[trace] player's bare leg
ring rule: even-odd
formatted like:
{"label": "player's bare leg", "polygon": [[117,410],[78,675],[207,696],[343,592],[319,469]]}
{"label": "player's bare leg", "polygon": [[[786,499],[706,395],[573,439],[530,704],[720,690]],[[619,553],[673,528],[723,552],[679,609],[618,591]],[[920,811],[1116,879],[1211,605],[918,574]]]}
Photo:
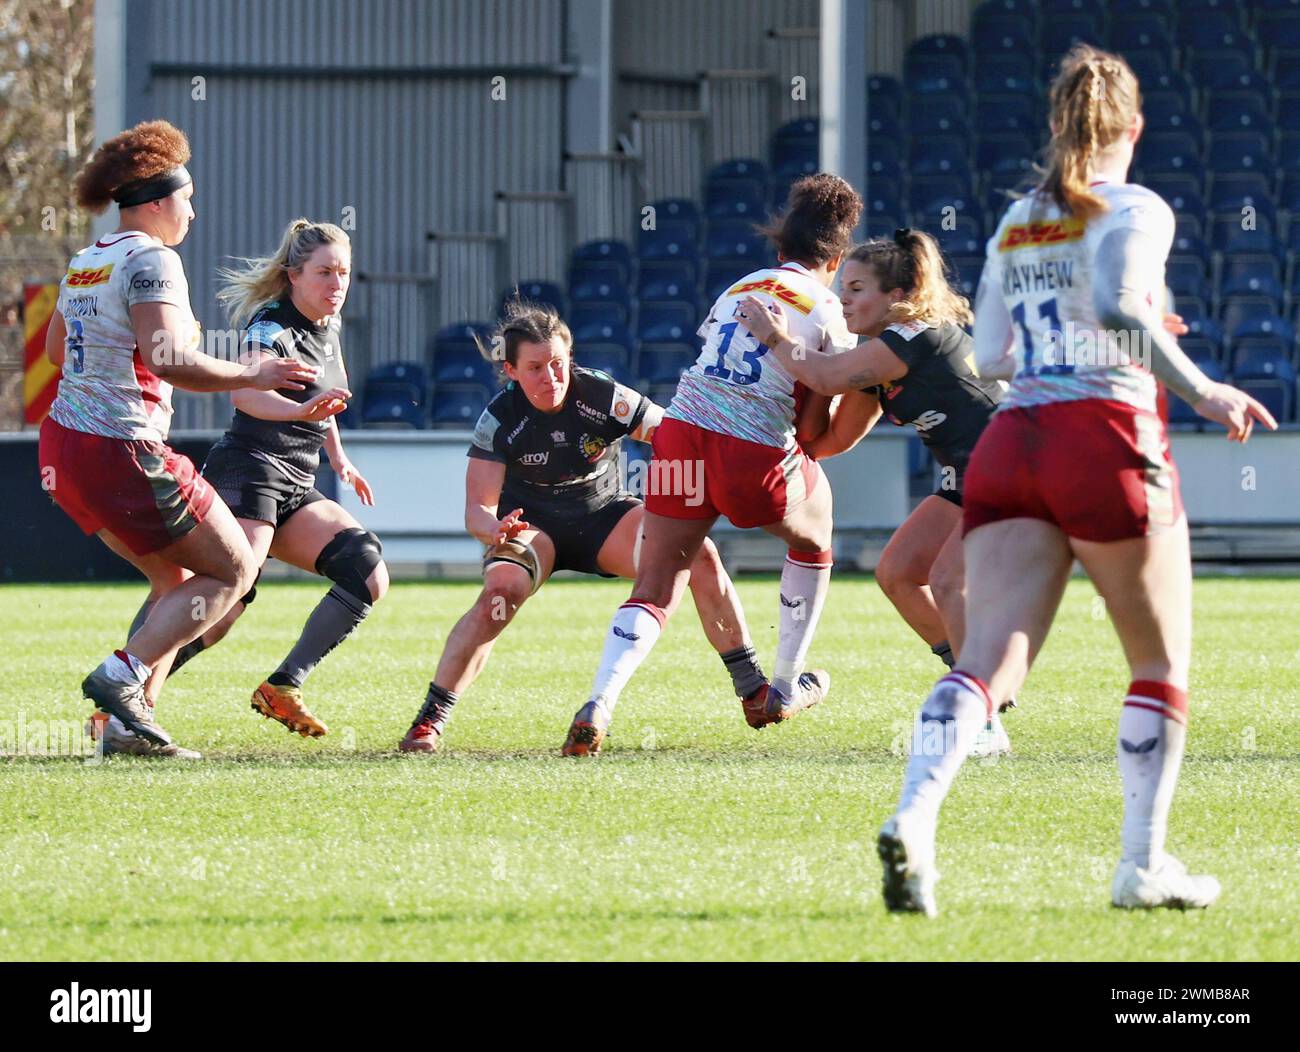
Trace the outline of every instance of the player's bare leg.
{"label": "player's bare leg", "polygon": [[1191,567],[1186,519],[1173,528],[1148,537],[1106,543],[1074,541],[1071,546],[1105,602],[1128,661],[1131,681],[1120,716],[1117,753],[1123,783],[1125,807],[1122,831],[1122,857],[1113,882],[1112,901],[1117,907],[1208,907],[1220,893],[1219,883],[1211,876],[1192,876],[1164,850],[1168,815],[1180,768],[1187,731],[1187,691],[1191,646]]}
{"label": "player's bare leg", "polygon": [[[533,578],[522,565],[502,561],[489,563],[484,572],[484,586],[474,604],[458,621],[449,634],[423,705],[399,746],[403,752],[436,752],[455,703],[480,674],[497,639],[535,590]],[[515,540],[530,546],[537,557],[537,589],[549,578],[555,563],[555,544],[544,531],[526,530],[516,535]]]}
{"label": "player's bare leg", "polygon": [[102,711],[117,717],[126,729],[163,748],[171,745],[170,736],[155,721],[143,689],[153,666],[220,619],[253,581],[257,570],[248,544],[226,505],[216,500],[204,521],[155,555],[191,571],[192,575],[161,596],[143,626],[128,640],[128,649],[111,656],[83,681],[83,691]]}
{"label": "player's bare leg", "polygon": [[576,713],[562,749],[562,755],[582,756],[598,754],[620,693],[641,662],[649,655],[668,617],[687,587],[690,569],[717,516],[700,519],[676,519],[645,512],[642,522],[642,545],[631,597],[616,611],[604,644],[602,657],[589,701]]}
{"label": "player's bare leg", "polygon": [[[731,678],[737,696],[746,706],[761,705],[765,699],[767,684],[751,642],[738,595],[713,542],[706,537],[690,567],[689,587],[706,637],[721,659]],[[644,507],[638,507],[624,516],[602,546],[598,559],[601,570],[635,580],[640,552]]]}
{"label": "player's bare leg", "polygon": [[298,640],[280,666],[252,693],[251,708],[303,737],[322,737],[328,727],[309,710],[302,697],[302,684],[317,664],[352,632],[387,591],[389,579],[376,536],[363,529],[354,517],[334,501],[323,500],[305,505],[284,520],[269,536],[270,554],[284,562],[331,579],[333,585],[308,618]]}
{"label": "player's bare leg", "polygon": [[911,752],[898,808],[881,830],[878,847],[884,870],[884,897],[889,910],[934,914],[936,879],[934,839],[940,805],[979,733],[1001,700],[1010,697],[1023,681],[1048,632],[1068,580],[1073,558],[1067,536],[1052,524],[1037,519],[1020,518],[985,524],[967,534],[965,544],[968,603],[982,614],[970,624],[958,667],[938,681],[923,705],[912,735]]}
{"label": "player's bare leg", "polygon": [[[933,591],[932,571],[938,558],[960,523],[961,508],[935,495],[927,496],[897,529],[883,551],[875,571],[876,582],[910,627],[932,648],[947,642],[953,644],[944,614]],[[952,650],[955,654],[960,646],[952,644]]]}
{"label": "player's bare leg", "polygon": [[832,561],[833,501],[830,485],[821,469],[817,467],[814,487],[804,500],[780,522],[763,527],[765,531],[785,541],[789,548],[783,567],[780,589],[779,639],[775,670],[761,713],[750,719],[751,726],[760,727],[769,722],[778,722],[820,702],[829,690],[831,676],[823,669],[805,670],[804,666],[828,591]]}

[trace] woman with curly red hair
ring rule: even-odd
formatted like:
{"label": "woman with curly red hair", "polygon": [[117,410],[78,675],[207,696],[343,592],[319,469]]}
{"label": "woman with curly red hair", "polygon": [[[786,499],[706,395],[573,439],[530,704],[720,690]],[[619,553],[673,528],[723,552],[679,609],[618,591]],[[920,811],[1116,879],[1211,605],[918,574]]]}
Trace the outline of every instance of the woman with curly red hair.
{"label": "woman with curly red hair", "polygon": [[217,622],[252,584],[257,570],[249,545],[228,509],[195,472],[193,463],[167,446],[173,384],[194,391],[295,388],[316,374],[296,359],[264,360],[247,367],[201,354],[198,325],[190,308],[186,278],[174,246],[182,242],[194,217],[192,179],[185,166],[191,153],[184,134],[163,120],[139,124],[103,143],[75,180],[78,205],[97,214],[115,202],[121,215],[117,230],[77,253],[68,266],[46,340],[46,355],[63,369],[58,394],[40,431],[39,455],[43,482],[54,501],[88,534],[94,533],[147,576],[158,600],[145,624],[83,680],[82,690],[98,707],[91,726],[107,750],[196,759],[199,754],[179,748],[154,718],[153,703],[177,649]]}

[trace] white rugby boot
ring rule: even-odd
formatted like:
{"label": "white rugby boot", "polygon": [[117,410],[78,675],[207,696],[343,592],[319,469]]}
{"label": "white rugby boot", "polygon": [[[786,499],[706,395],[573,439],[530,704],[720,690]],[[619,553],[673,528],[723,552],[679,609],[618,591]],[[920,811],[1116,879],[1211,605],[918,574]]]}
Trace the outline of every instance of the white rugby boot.
{"label": "white rugby boot", "polygon": [[939,875],[935,867],[934,826],[916,818],[915,814],[903,813],[891,816],[883,826],[878,838],[878,853],[883,866],[883,896],[887,909],[892,912],[914,912],[933,917],[938,914],[934,891]]}
{"label": "white rugby boot", "polygon": [[164,746],[131,732],[117,717],[101,710],[96,710],[86,723],[86,734],[98,742],[102,742],[102,751],[105,756],[115,754],[134,755],[169,759],[198,760],[203,758],[199,752],[182,747],[173,742]]}
{"label": "white rugby boot", "polygon": [[995,713],[976,737],[969,754],[969,758],[988,758],[1012,754],[1011,743],[999,716]]}
{"label": "white rugby boot", "polygon": [[1214,877],[1206,875],[1189,875],[1182,863],[1170,856],[1165,855],[1151,869],[1141,868],[1131,859],[1121,860],[1112,883],[1112,902],[1115,907],[1128,909],[1175,908],[1179,909],[1205,908],[1212,904],[1221,892],[1221,886]]}

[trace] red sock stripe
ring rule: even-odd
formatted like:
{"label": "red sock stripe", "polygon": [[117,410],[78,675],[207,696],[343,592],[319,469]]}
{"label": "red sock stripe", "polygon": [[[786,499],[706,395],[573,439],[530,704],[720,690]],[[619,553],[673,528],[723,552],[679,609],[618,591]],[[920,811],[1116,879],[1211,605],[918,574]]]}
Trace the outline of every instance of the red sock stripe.
{"label": "red sock stripe", "polygon": [[1183,724],[1187,724],[1188,704],[1186,692],[1169,684],[1158,681],[1133,681],[1130,685],[1124,704],[1153,711]]}
{"label": "red sock stripe", "polygon": [[813,569],[830,568],[833,563],[833,552],[829,550],[812,552],[803,552],[790,549],[787,553],[787,560],[797,565]]}
{"label": "red sock stripe", "polygon": [[994,711],[994,707],[988,685],[979,678],[958,669],[953,669],[938,682],[955,682],[981,695],[985,703],[987,717],[991,719]]}
{"label": "red sock stripe", "polygon": [[647,601],[633,598],[621,605],[620,609],[634,608],[644,610],[652,615],[657,621],[662,630],[666,622],[666,615],[663,609],[656,605]]}

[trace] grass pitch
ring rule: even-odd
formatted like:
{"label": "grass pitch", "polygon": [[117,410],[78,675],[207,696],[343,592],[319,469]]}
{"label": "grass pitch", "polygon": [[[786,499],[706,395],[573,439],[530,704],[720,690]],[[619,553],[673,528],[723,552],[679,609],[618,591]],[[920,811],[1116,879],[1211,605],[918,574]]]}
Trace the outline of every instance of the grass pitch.
{"label": "grass pitch", "polygon": [[[446,633],[477,592],[474,584],[398,584],[354,637],[328,658],[308,684],[309,704],[332,728],[324,740],[304,741],[249,711],[248,695],[286,652],[323,589],[316,583],[261,586],[257,603],[221,646],[200,656],[168,684],[159,716],[178,741],[207,755],[195,765],[116,758],[98,767],[68,757],[0,760],[0,957],[7,959],[950,959],[1285,960],[1300,956],[1300,774],[1299,585],[1295,580],[1198,580],[1190,746],[1172,816],[1170,847],[1196,871],[1216,874],[1226,890],[1207,913],[1122,914],[1109,908],[1109,881],[1117,858],[1121,791],[1113,754],[1117,713],[1127,678],[1117,643],[1088,582],[1073,581],[1018,711],[1006,717],[1015,757],[966,765],[940,821],[939,919],[887,916],[880,903],[875,834],[897,798],[910,719],[941,668],[868,578],[835,579],[812,657],[835,677],[827,703],[786,726],[750,731],[687,602],[623,698],[604,755],[592,763],[557,756],[572,713],[585,698],[610,612],[628,595],[626,582],[554,581],[529,602],[458,709],[439,756],[399,757],[394,748],[417,708]],[[84,720],[79,681],[122,636],[145,591],[140,585],[11,586],[0,587],[0,728],[6,748],[39,752],[42,721]],[[760,654],[770,671],[775,645],[776,579],[744,577],[739,585]]]}

